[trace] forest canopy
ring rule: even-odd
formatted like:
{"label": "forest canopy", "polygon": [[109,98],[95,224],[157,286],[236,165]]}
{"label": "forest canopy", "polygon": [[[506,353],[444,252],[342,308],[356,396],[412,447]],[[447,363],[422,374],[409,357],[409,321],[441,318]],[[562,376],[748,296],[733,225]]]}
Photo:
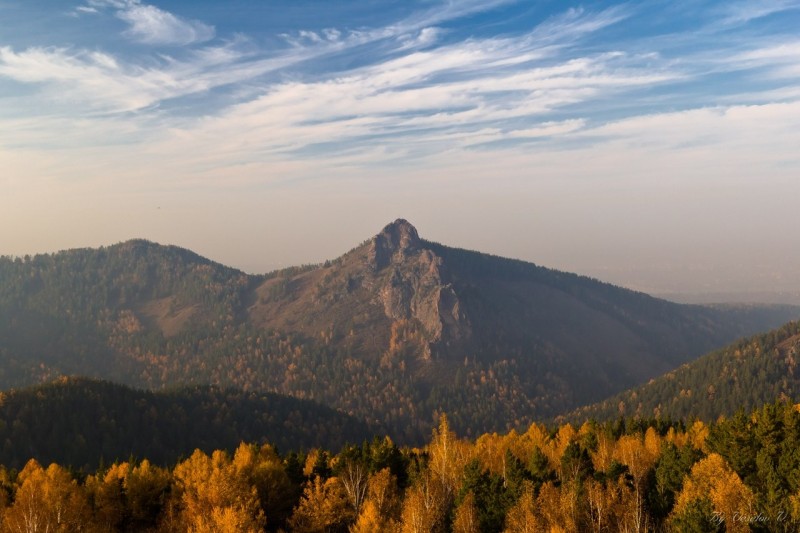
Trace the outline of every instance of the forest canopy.
{"label": "forest canopy", "polygon": [[388,437],[346,446],[337,453],[317,448],[304,453],[279,453],[271,444],[241,444],[234,450],[197,451],[168,467],[156,466],[146,459],[115,462],[89,473],[31,460],[19,471],[0,468],[0,506],[4,531],[27,531],[34,522],[41,531],[364,532],[385,531],[409,532],[676,531],[797,531],[800,520],[800,408],[789,402],[778,402],[716,422],[619,419],[615,422],[547,427],[534,423],[524,433],[484,434],[473,440],[457,437],[444,414],[424,447],[399,449]]}

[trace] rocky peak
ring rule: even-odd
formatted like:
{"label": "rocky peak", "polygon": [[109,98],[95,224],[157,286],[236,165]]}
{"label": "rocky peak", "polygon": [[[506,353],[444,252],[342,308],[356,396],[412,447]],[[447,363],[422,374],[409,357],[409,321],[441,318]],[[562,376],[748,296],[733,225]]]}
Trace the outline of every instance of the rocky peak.
{"label": "rocky peak", "polygon": [[451,283],[449,274],[442,258],[426,247],[413,225],[403,219],[398,219],[384,227],[371,241],[367,255],[370,274],[378,291],[379,300],[383,305],[385,315],[394,322],[410,320],[420,328],[428,345],[426,349],[429,355],[431,345],[445,343],[469,336],[470,332],[468,321],[462,312],[459,300]]}
{"label": "rocky peak", "polygon": [[416,228],[407,221],[403,219],[398,219],[384,227],[380,233],[373,238],[373,257],[374,265],[377,269],[381,269],[391,263],[393,258],[402,258],[419,249],[421,241],[418,235]]}
{"label": "rocky peak", "polygon": [[416,248],[419,244],[420,240],[416,228],[405,219],[398,219],[384,227],[379,236],[384,239],[388,246],[396,250],[404,250]]}

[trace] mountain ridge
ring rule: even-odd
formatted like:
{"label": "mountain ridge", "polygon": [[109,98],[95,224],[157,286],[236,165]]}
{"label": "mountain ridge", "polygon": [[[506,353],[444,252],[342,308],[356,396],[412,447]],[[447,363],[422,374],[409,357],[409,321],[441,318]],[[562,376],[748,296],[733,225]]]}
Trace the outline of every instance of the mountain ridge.
{"label": "mountain ridge", "polygon": [[33,384],[65,374],[82,374],[155,390],[174,385],[208,383],[313,399],[362,418],[385,423],[400,440],[417,441],[427,436],[439,413],[446,410],[457,429],[470,435],[522,426],[534,419],[554,416],[641,383],[739,337],[773,327],[800,316],[798,307],[720,309],[676,304],[586,277],[423,240],[409,222],[400,218],[342,256],[322,263],[255,276],[218,264],[182,248],[135,240],[94,250],[84,249],[23,259],[0,258],[0,318],[0,381],[0,387]]}
{"label": "mountain ridge", "polygon": [[730,417],[740,409],[748,412],[780,399],[797,399],[800,395],[800,322],[792,321],[776,329],[741,339],[723,348],[716,350],[637,387],[625,391],[599,402],[579,408],[562,418],[580,423],[585,419],[608,420],[621,416],[643,418],[666,418],[679,419],[698,418],[709,422],[721,417]]}

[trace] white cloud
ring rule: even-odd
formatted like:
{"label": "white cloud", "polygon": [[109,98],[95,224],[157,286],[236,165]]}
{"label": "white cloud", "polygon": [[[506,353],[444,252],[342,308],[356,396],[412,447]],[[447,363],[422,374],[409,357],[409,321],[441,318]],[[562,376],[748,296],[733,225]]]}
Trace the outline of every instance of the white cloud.
{"label": "white cloud", "polygon": [[88,0],[87,4],[75,8],[75,14],[98,14],[101,9],[110,8],[116,10],[115,16],[129,25],[128,29],[124,32],[126,36],[140,43],[156,45],[186,45],[205,42],[214,38],[215,34],[215,27],[196,20],[186,20],[153,5],[143,3],[139,0]]}
{"label": "white cloud", "polygon": [[41,84],[40,92],[28,95],[33,100],[44,98],[49,106],[64,104],[60,111],[68,115],[85,112],[119,113],[140,110],[156,105],[165,100],[187,96],[222,86],[236,84],[307,59],[311,53],[303,50],[264,57],[244,48],[238,40],[193,50],[180,60],[165,56],[152,60],[145,66],[123,60],[108,53],[60,47],[36,47],[17,51],[9,47],[0,47],[0,75],[20,82]]}
{"label": "white cloud", "polygon": [[[22,82],[39,82],[49,98],[72,105],[78,101],[90,109],[114,113],[136,111],[140,119],[132,122],[158,154],[191,154],[195,164],[205,168],[288,160],[297,156],[321,160],[367,161],[366,153],[392,160],[400,154],[420,164],[445,154],[496,141],[580,139],[593,141],[622,135],[623,121],[597,129],[584,106],[581,117],[575,107],[686,77],[659,53],[610,51],[580,54],[573,45],[581,38],[630,16],[628,11],[618,7],[595,13],[577,9],[549,19],[528,33],[511,38],[469,39],[437,47],[441,30],[428,24],[481,9],[477,1],[457,6],[453,4],[410,18],[400,24],[348,34],[334,29],[297,32],[296,48],[268,53],[243,38],[219,45],[186,51],[179,58],[162,57],[143,66],[106,53],[56,48],[26,49],[0,48],[0,74]],[[391,36],[366,66],[305,79],[301,68],[277,80],[258,77],[327,53],[346,52],[346,47]],[[173,116],[157,108],[161,102],[227,85],[241,86],[248,81],[247,89],[233,97],[234,104],[220,109],[201,109],[201,117]],[[782,61],[796,53],[785,46],[755,50],[738,61]],[[131,0],[95,0],[89,7],[110,6],[123,12],[146,6]],[[159,123],[159,138],[146,132],[149,118]],[[411,36],[417,48],[409,49],[402,36]]]}
{"label": "white cloud", "polygon": [[399,37],[402,43],[401,50],[408,50],[414,48],[423,48],[428,47],[436,43],[440,38],[443,32],[441,28],[433,27],[426,27],[411,35],[403,36]]}
{"label": "white cloud", "polygon": [[598,12],[589,12],[582,8],[571,8],[562,14],[553,17],[538,26],[528,38],[542,45],[546,42],[558,42],[562,44],[577,40],[586,35],[597,31],[622,21],[630,16],[629,10],[623,6],[617,5]]}
{"label": "white cloud", "polygon": [[[254,79],[263,74],[314,57],[387,36],[394,47],[363,67],[334,73],[317,80],[254,83],[248,97],[234,105],[195,119],[148,111],[138,123],[157,157],[164,162],[182,154],[191,154],[190,171],[290,160],[299,152],[322,163],[365,164],[371,154],[373,166],[402,157],[406,163],[421,164],[439,155],[494,141],[556,138],[586,127],[584,118],[556,120],[548,114],[592,98],[675,79],[676,73],[637,68],[638,59],[617,52],[570,58],[562,46],[619,20],[622,14],[617,9],[596,13],[575,11],[553,18],[526,35],[513,38],[472,39],[445,46],[435,46],[442,30],[427,24],[482,9],[476,1],[457,7],[453,4],[386,28],[343,34],[331,29],[320,32],[299,31],[296,47],[270,56],[237,42],[191,51],[180,60],[169,58],[143,67],[106,54],[60,49],[0,50],[0,74],[22,81],[50,83],[49,95],[71,101],[82,101],[96,109],[115,112],[151,109],[165,100]],[[152,114],[161,126],[158,138],[146,133],[146,116]],[[417,51],[409,50],[401,37],[411,34]],[[129,2],[115,8],[131,10]]]}
{"label": "white cloud", "polygon": [[114,58],[101,52],[72,51],[65,48],[31,48],[18,53],[9,47],[1,47],[0,52],[0,74],[18,81],[30,83],[49,83],[59,88],[53,92],[47,91],[48,97],[63,101],[78,100],[92,100],[97,108],[106,108],[109,104],[122,110],[135,109],[149,105],[158,100],[157,91],[158,82],[143,69],[133,68],[126,69],[120,66]]}
{"label": "white cloud", "polygon": [[[548,49],[539,52],[530,40],[492,39],[462,43],[409,54],[313,82],[294,81],[272,85],[264,95],[231,107],[217,114],[173,129],[172,150],[179,152],[201,145],[205,161],[248,160],[296,157],[295,152],[302,151],[306,159],[366,161],[360,154],[373,153],[375,166],[404,154],[406,161],[420,164],[444,152],[462,149],[492,141],[558,138],[584,127],[585,119],[553,121],[548,114],[567,106],[615,93],[676,79],[678,74],[636,68],[637,59],[616,53],[557,62]],[[554,65],[535,67],[537,59],[546,59]],[[336,143],[336,154],[319,146]],[[522,56],[526,61],[513,61]]]}
{"label": "white cloud", "polygon": [[769,68],[771,75],[777,78],[792,78],[800,76],[800,41],[792,41],[774,45],[761,47],[739,54],[733,58],[733,63],[738,66],[742,66],[748,68]]}
{"label": "white cloud", "polygon": [[722,4],[722,10],[724,14],[723,23],[730,24],[741,24],[777,13],[789,10],[793,10],[800,9],[800,3],[795,0],[746,0],[744,1],[736,1],[726,2]]}
{"label": "white cloud", "polygon": [[184,45],[208,41],[214,37],[215,31],[213,27],[198,21],[187,21],[154,6],[132,1],[124,8],[117,12],[117,17],[131,25],[125,34],[138,41],[147,44],[171,44]]}

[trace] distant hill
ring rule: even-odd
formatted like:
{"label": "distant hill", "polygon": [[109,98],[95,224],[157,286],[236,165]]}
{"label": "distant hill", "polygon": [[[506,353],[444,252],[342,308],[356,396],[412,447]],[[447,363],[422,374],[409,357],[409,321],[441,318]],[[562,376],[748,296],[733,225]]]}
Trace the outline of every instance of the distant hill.
{"label": "distant hill", "polygon": [[130,457],[147,458],[159,464],[170,465],[198,448],[209,453],[216,449],[232,450],[241,442],[271,444],[283,452],[330,446],[335,450],[350,442],[361,442],[381,432],[371,430],[364,422],[313,402],[269,393],[246,393],[236,390],[205,386],[156,393],[137,390],[107,382],[78,378],[61,378],[55,382],[0,394],[0,464],[19,469],[32,457],[44,465],[54,462],[75,467],[97,468],[99,461],[126,460]]}
{"label": "distant hill", "polygon": [[741,408],[748,412],[780,399],[797,400],[800,396],[800,322],[791,322],[768,333],[740,340],[727,347],[704,356],[643,385],[621,393],[601,402],[578,409],[565,418],[578,422],[588,419],[607,420],[621,417],[667,417],[675,419],[696,417],[708,421],[715,421],[720,415],[730,416]]}
{"label": "distant hill", "polygon": [[325,264],[287,269],[264,276],[251,276],[212,262],[184,249],[137,240],[98,249],[73,250],[27,258],[0,258],[0,388],[19,387],[47,381],[61,375],[85,375],[149,389],[208,383],[254,391],[269,391],[317,401],[388,428],[395,439],[411,442],[427,437],[437,412],[446,411],[457,431],[471,435],[525,425],[534,419],[558,415],[639,384],[739,337],[763,331],[800,316],[800,308],[788,306],[721,308],[679,305],[577,275],[425,241],[406,220],[397,220],[353,250]]}

